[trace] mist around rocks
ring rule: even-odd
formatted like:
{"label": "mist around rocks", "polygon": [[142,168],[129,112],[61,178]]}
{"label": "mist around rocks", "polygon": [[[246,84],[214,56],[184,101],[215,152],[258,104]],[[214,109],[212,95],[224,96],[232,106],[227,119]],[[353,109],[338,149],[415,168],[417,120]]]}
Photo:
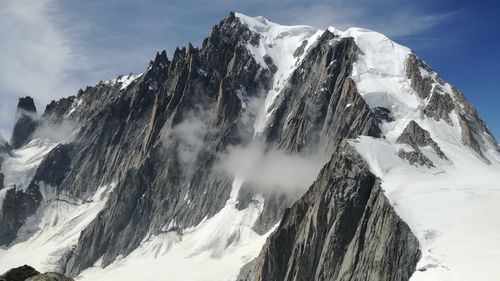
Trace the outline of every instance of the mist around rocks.
{"label": "mist around rocks", "polygon": [[239,177],[255,186],[264,189],[261,191],[268,192],[274,190],[284,192],[304,192],[311,185],[321,169],[327,161],[326,157],[316,154],[305,155],[295,154],[290,154],[284,151],[276,149],[266,149],[265,145],[261,142],[256,141],[244,146],[235,146],[229,147],[226,153],[222,154],[215,168],[231,176]]}

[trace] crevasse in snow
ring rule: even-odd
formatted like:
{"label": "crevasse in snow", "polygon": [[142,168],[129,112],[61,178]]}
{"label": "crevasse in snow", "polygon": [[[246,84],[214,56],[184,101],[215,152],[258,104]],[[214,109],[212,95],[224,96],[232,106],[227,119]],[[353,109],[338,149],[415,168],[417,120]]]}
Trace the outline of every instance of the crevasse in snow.
{"label": "crevasse in snow", "polygon": [[104,207],[110,193],[115,185],[114,183],[99,187],[94,195],[86,201],[80,202],[73,201],[61,195],[57,195],[53,193],[53,188],[42,183],[41,188],[43,200],[41,206],[37,211],[35,215],[27,219],[25,225],[19,230],[17,239],[7,248],[0,248],[0,260],[2,260],[2,264],[0,264],[0,271],[4,272],[11,268],[24,264],[28,264],[40,271],[52,271],[61,269],[60,259],[76,244],[81,232],[96,216]]}

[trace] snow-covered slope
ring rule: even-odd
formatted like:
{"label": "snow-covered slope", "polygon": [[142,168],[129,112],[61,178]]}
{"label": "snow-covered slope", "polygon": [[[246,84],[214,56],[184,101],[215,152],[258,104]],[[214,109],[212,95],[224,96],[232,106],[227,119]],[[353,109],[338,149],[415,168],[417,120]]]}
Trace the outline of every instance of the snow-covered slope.
{"label": "snow-covered slope", "polygon": [[[364,157],[375,174],[382,179],[385,192],[399,214],[409,225],[420,241],[423,255],[416,272],[411,280],[470,280],[478,278],[482,280],[494,280],[500,276],[494,266],[500,263],[500,204],[500,155],[494,138],[486,131],[481,132],[478,142],[482,144],[478,152],[464,143],[462,126],[459,119],[459,113],[471,119],[476,118],[462,109],[469,107],[462,95],[427,67],[419,67],[420,75],[431,80],[431,90],[440,95],[449,94],[456,106],[449,114],[449,122],[427,116],[425,110],[431,101],[431,96],[423,97],[413,88],[408,74],[407,63],[412,52],[409,48],[399,45],[380,33],[360,28],[351,28],[343,32],[330,26],[329,31],[340,37],[353,37],[360,51],[351,75],[360,93],[372,109],[381,107],[389,110],[392,120],[381,123],[384,139],[362,137],[351,142]],[[261,65],[266,65],[263,59],[266,54],[271,56],[278,66],[286,70],[277,73],[280,80],[275,85],[276,89],[266,96],[265,111],[272,111],[272,104],[294,66],[300,63],[300,58],[294,58],[292,54],[299,42],[308,38],[303,35],[290,38],[275,35],[283,33],[283,27],[269,22],[261,17],[253,18],[237,15],[254,30],[262,34],[265,40],[280,38],[257,47],[248,46]],[[415,167],[397,155],[400,149],[412,149],[396,142],[412,119],[428,131],[448,159],[443,159],[434,154],[429,146],[421,150],[435,164],[433,168]],[[313,44],[312,39],[317,39],[323,31],[311,32],[312,36],[306,45],[306,50]],[[296,27],[284,34],[292,34],[296,31],[306,32],[310,27]]]}
{"label": "snow-covered slope", "polygon": [[[262,17],[250,17],[236,12],[236,17],[242,21],[251,31],[260,35],[259,45],[247,44],[248,49],[260,65],[274,72],[271,90],[265,96],[265,100],[262,108],[258,115],[254,126],[256,133],[262,132],[273,110],[272,105],[277,96],[286,84],[290,76],[294,70],[302,61],[308,50],[321,35],[323,31],[310,26],[287,26],[276,24]],[[265,60],[270,57],[270,61]]]}
{"label": "snow-covered slope", "polygon": [[54,194],[50,186],[42,187],[43,201],[42,205],[38,210],[36,214],[28,219],[26,223],[19,231],[17,239],[7,248],[0,248],[0,260],[2,260],[0,267],[0,271],[4,272],[11,268],[17,267],[22,264],[29,264],[34,267],[43,271],[59,271],[63,268],[64,258],[71,250],[78,240],[80,233],[96,216],[104,206],[107,200],[109,192],[113,190],[113,185],[99,187],[92,197],[85,201],[75,201],[63,196]]}
{"label": "snow-covered slope", "polygon": [[500,219],[498,221],[500,193],[500,162],[494,161],[489,165],[480,160],[475,152],[459,144],[436,138],[443,151],[449,158],[452,163],[443,163],[435,168],[413,167],[397,156],[398,151],[394,144],[384,140],[363,137],[351,142],[368,162],[376,175],[382,179],[382,187],[398,213],[408,224],[419,240],[422,248],[422,257],[411,280],[496,280],[499,276],[496,267],[500,262],[499,250],[500,246]]}
{"label": "snow-covered slope", "polygon": [[0,171],[3,175],[4,179],[3,180],[4,188],[0,190],[0,215],[2,215],[2,205],[7,192],[12,189],[17,190],[26,190],[26,189],[34,175],[38,166],[44,158],[56,144],[49,142],[50,141],[36,139],[20,149],[13,150],[10,155],[4,156]]}
{"label": "snow-covered slope", "polygon": [[26,189],[34,175],[38,166],[44,158],[57,144],[46,140],[36,139],[19,149],[13,150],[12,156],[5,159],[1,169],[5,177],[4,182],[6,187],[13,187],[15,184],[17,189],[24,190]]}
{"label": "snow-covered slope", "polygon": [[[379,33],[353,27],[342,33],[332,28],[331,31],[342,36],[353,37],[362,52],[354,66],[352,76],[357,85],[359,91],[372,108],[381,107],[389,108],[395,120],[383,123],[382,128],[386,139],[363,137],[351,142],[368,162],[373,172],[382,179],[382,187],[398,213],[409,225],[420,241],[423,255],[416,272],[411,280],[441,281],[446,280],[496,280],[500,276],[495,265],[500,264],[500,204],[500,156],[491,137],[483,132],[485,140],[481,149],[490,163],[470,147],[464,144],[462,138],[462,129],[459,120],[460,109],[466,106],[450,85],[437,79],[437,75],[424,69],[419,69],[433,79],[433,88],[441,87],[443,92],[450,95],[457,105],[450,115],[451,122],[430,118],[423,112],[429,101],[418,96],[407,77],[405,63],[412,52],[407,48],[399,45]],[[431,168],[413,166],[398,156],[398,152],[401,147],[396,141],[407,125],[412,119],[428,132],[449,159],[441,159],[435,156],[429,146],[423,149],[424,153],[436,166]]]}
{"label": "snow-covered slope", "polygon": [[200,280],[236,280],[241,267],[257,256],[269,233],[262,235],[257,234],[252,228],[262,208],[262,202],[255,202],[242,211],[236,208],[238,191],[243,183],[238,177],[233,184],[231,195],[223,209],[213,217],[205,220],[196,227],[177,232],[174,224],[165,226],[165,232],[148,238],[142,243],[140,247],[125,258],[121,258],[103,270],[97,262],[94,267],[88,269],[81,273],[82,280],[102,281],[116,279],[135,280],[139,279],[150,280],[162,280],[162,276],[168,275],[168,279],[183,281]]}

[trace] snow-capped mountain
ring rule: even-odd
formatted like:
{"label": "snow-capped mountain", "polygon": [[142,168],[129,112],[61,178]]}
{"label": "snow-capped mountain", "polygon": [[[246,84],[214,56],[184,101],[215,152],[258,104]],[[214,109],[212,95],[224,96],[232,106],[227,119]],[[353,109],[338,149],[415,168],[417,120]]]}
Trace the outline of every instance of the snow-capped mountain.
{"label": "snow-capped mountain", "polygon": [[0,145],[0,235],[0,273],[26,263],[42,271],[60,271],[83,280],[185,280],[478,280],[496,280],[495,264],[500,263],[500,150],[492,134],[460,91],[442,79],[412,51],[373,31],[359,28],[321,30],[307,26],[283,26],[264,19],[232,13],[215,27],[199,49],[191,45],[177,50],[169,60],[165,52],[158,53],[143,74],[122,76],[79,91],[77,95],[51,102],[39,117],[31,97],[20,99],[11,143]]}

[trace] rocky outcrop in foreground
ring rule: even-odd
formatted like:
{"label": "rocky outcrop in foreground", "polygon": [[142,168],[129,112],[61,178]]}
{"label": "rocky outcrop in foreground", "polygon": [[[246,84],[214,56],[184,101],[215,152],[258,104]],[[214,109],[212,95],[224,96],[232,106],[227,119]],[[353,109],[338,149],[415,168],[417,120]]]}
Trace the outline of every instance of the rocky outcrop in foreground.
{"label": "rocky outcrop in foreground", "polygon": [[73,281],[73,279],[67,277],[62,274],[54,272],[43,273],[43,274],[39,272],[33,268],[27,265],[25,265],[20,267],[14,268],[8,271],[0,276],[0,281]]}

